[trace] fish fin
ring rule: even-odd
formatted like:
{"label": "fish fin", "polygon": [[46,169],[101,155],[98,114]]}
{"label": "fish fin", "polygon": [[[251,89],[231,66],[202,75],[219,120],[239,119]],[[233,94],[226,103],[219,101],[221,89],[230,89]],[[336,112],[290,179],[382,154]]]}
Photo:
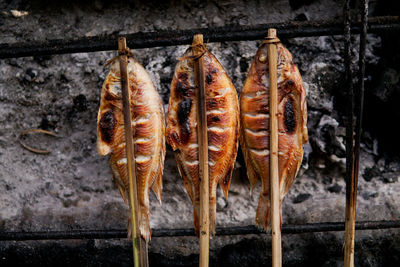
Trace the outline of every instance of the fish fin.
{"label": "fish fin", "polygon": [[125,187],[119,178],[119,174],[116,169],[114,164],[112,164],[111,158],[110,160],[110,165],[112,170],[113,176],[113,180],[117,187],[125,204],[128,204],[128,197],[126,192],[124,188],[126,188]]}
{"label": "fish fin", "polygon": [[269,193],[267,192],[261,192],[260,195],[258,206],[257,210],[255,223],[259,228],[263,229],[267,232],[271,231],[270,230],[270,200]]}
{"label": "fish fin", "polygon": [[[165,133],[165,126],[163,121],[162,140],[161,145],[160,158],[158,166],[158,175],[153,183],[152,188],[152,190],[155,194],[160,204],[161,204],[162,200],[162,187],[163,189],[162,180],[163,172],[164,168],[165,156],[166,152]],[[161,114],[165,114],[164,113],[162,106],[161,100],[160,98]]]}
{"label": "fish fin", "polygon": [[[246,165],[247,172],[248,178],[250,183],[250,187],[251,193],[252,194],[254,190],[254,188],[256,184],[260,178],[255,171],[254,172],[253,166],[249,165]],[[247,168],[247,166],[249,166],[249,168]],[[250,158],[249,160],[251,160]]]}
{"label": "fish fin", "polygon": [[241,148],[243,153],[246,167],[248,179],[249,179],[250,185],[251,194],[252,194],[256,183],[257,183],[260,178],[258,174],[255,171],[252,162],[252,160],[248,152],[245,139],[243,135],[243,133],[241,133],[240,138],[240,143],[242,144]]}
{"label": "fish fin", "polygon": [[[296,177],[301,165],[303,157],[303,150],[301,147],[301,149],[292,154],[288,160],[287,169],[286,167],[281,176],[282,177],[280,181],[280,196],[281,202],[293,183]],[[283,177],[287,177],[284,180]]]}
{"label": "fish fin", "polygon": [[232,179],[232,175],[234,167],[232,163],[232,165],[231,167],[224,178],[218,181],[219,185],[224,193],[224,196],[226,200],[228,199],[228,195],[230,184]]}
{"label": "fish fin", "polygon": [[128,204],[127,198],[125,192],[125,191],[122,186],[121,187],[118,183],[117,186],[117,187],[125,204]]}
{"label": "fish fin", "polygon": [[130,215],[128,219],[127,234],[127,238],[131,240],[132,240],[132,229],[131,222],[131,218]]}
{"label": "fish fin", "polygon": [[[146,241],[146,242],[150,241],[151,237],[151,232],[149,220],[149,215],[142,212],[141,211],[140,218],[140,224],[139,228],[141,235]],[[132,232],[131,217],[129,217],[128,222],[128,226],[127,233],[128,233],[127,237],[132,240]]]}
{"label": "fish fin", "polygon": [[151,237],[150,221],[149,214],[148,212],[142,210],[140,211],[139,226],[141,235],[146,241],[146,242],[150,241]]}
{"label": "fish fin", "polygon": [[158,174],[158,176],[155,180],[151,188],[160,204],[161,204],[162,200],[162,172],[161,170]]}
{"label": "fish fin", "polygon": [[187,176],[183,168],[183,164],[180,158],[180,155],[178,151],[175,151],[175,158],[177,162],[177,165],[179,173],[183,180],[185,188],[193,204],[195,202],[194,195],[193,183],[192,182]]}
{"label": "fish fin", "polygon": [[[146,242],[150,241],[151,237],[150,221],[148,213],[141,210],[140,214],[138,215],[140,216],[139,221],[139,230],[141,235],[146,241]],[[132,240],[132,233],[131,216],[129,216],[128,221],[128,227],[127,231],[128,235],[127,237]]]}
{"label": "fish fin", "polygon": [[163,146],[161,150],[160,161],[158,167],[158,171],[157,176],[152,185],[152,190],[155,194],[160,204],[162,203],[162,187],[163,189],[162,180],[163,173],[165,154],[165,143],[163,139]]}

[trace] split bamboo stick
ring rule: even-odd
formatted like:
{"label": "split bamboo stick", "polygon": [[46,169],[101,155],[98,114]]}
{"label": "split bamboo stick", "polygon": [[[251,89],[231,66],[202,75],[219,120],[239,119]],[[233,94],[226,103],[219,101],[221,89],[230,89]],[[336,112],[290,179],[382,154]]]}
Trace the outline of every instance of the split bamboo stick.
{"label": "split bamboo stick", "polygon": [[[200,241],[200,252],[199,267],[207,267],[209,264],[209,240],[210,236],[209,231],[209,181],[208,158],[208,143],[207,128],[206,105],[206,97],[204,73],[204,68],[203,57],[202,54],[199,58],[195,59],[195,70],[196,84],[198,88],[197,98],[198,98],[197,128],[199,151],[198,149],[199,163],[200,193],[200,231],[199,235]],[[193,48],[194,56],[200,55],[203,51],[203,34],[196,34],[193,39]]]}
{"label": "split bamboo stick", "polygon": [[356,213],[358,179],[360,155],[360,147],[363,115],[364,97],[364,79],[365,73],[366,41],[368,21],[368,0],[361,0],[361,29],[360,38],[359,61],[358,86],[356,94],[357,101],[355,107],[356,117],[355,137],[352,132],[352,137],[354,137],[354,145],[352,141],[348,148],[351,148],[352,156],[351,161],[351,175],[348,179],[346,189],[346,209],[345,228],[344,267],[354,267],[354,249]]}
{"label": "split bamboo stick", "polygon": [[121,36],[118,40],[118,49],[121,78],[121,87],[123,107],[124,123],[126,147],[126,153],[129,184],[129,199],[131,215],[131,219],[133,252],[134,267],[143,267],[148,266],[147,245],[145,241],[141,237],[139,229],[139,218],[138,214],[139,210],[137,198],[136,170],[134,146],[132,138],[134,134],[131,124],[130,95],[128,72],[127,65],[128,67],[128,57],[129,49],[126,44],[126,38]]}
{"label": "split bamboo stick", "polygon": [[281,238],[280,217],[279,175],[278,158],[278,106],[277,83],[277,53],[276,42],[272,42],[276,37],[276,29],[269,29],[267,39],[271,41],[268,44],[269,73],[270,89],[270,101],[269,105],[270,121],[270,186],[271,208],[271,223],[272,245],[272,267],[278,267],[282,266]]}

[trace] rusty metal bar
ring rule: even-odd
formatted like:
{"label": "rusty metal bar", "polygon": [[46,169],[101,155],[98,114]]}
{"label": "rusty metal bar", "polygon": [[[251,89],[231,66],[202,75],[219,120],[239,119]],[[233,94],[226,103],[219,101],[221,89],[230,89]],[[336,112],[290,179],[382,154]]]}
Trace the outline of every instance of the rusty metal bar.
{"label": "rusty metal bar", "polygon": [[[14,241],[37,240],[53,240],[76,239],[105,239],[126,238],[127,234],[127,230],[117,229],[112,230],[79,230],[36,232],[0,232],[0,241]],[[326,223],[317,223],[298,225],[282,225],[282,234],[298,234],[316,232],[344,231],[345,227],[344,222],[328,222]],[[265,232],[261,231],[253,225],[249,226],[221,227],[216,228],[216,235],[219,236],[261,234],[265,234]],[[374,230],[381,229],[400,228],[400,220],[395,221],[368,221],[356,222],[356,230]],[[152,237],[164,237],[195,236],[194,230],[191,227],[186,229],[154,229],[152,233]]]}
{"label": "rusty metal bar", "polygon": [[[287,38],[332,35],[339,35],[343,34],[343,20],[329,20],[327,21],[312,21],[264,24],[253,26],[228,26],[212,28],[208,28],[181,30],[172,30],[153,32],[141,32],[125,35],[127,39],[127,45],[132,49],[168,46],[191,44],[191,39],[194,34],[200,33],[204,35],[205,41],[210,42],[260,40],[266,36],[266,29],[270,28],[274,28],[278,30],[281,39]],[[48,40],[40,42],[21,42],[10,44],[0,44],[0,59],[33,56],[87,52],[91,52],[113,50],[118,50],[114,40],[118,38],[118,34],[105,35],[90,37],[84,37],[70,40],[66,39]],[[383,17],[370,17],[368,30],[370,33],[393,32],[400,32],[400,21],[398,16],[387,16]],[[360,33],[360,22],[354,22],[350,32],[356,33]]]}

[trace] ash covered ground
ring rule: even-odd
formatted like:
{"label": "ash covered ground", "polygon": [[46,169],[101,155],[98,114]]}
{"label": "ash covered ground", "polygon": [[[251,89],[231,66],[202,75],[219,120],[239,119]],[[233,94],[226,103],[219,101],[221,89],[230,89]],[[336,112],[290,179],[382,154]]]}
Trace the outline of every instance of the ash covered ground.
{"label": "ash covered ground", "polygon": [[[112,181],[107,158],[96,154],[96,123],[101,86],[107,73],[105,62],[117,54],[113,51],[0,60],[0,231],[33,231],[87,229],[125,229],[127,222],[127,209]],[[340,18],[342,11],[341,1],[323,1],[172,1],[168,3],[97,1],[90,3],[17,0],[0,2],[0,43],[93,36],[103,34],[222,26],[228,24],[248,25],[295,20],[315,20]],[[343,40],[342,36],[282,39],[292,53],[307,88],[309,141],[301,171],[283,203],[283,224],[291,224],[334,221],[344,221],[345,207],[345,136],[346,88],[344,83]],[[357,220],[399,220],[400,180],[399,143],[393,131],[393,122],[399,121],[400,117],[396,104],[400,98],[400,55],[394,49],[400,41],[384,35],[368,35],[365,120],[362,141],[357,216]],[[0,262],[2,266],[15,263],[39,263],[51,266],[59,254],[66,259],[61,265],[129,265],[131,261],[130,244],[128,240],[51,241],[1,242],[0,247]],[[192,207],[178,173],[172,151],[167,150],[163,181],[164,185],[162,206],[151,194],[151,228],[192,228]],[[283,236],[284,262],[286,266],[310,265],[321,266],[340,266],[342,259],[343,232],[290,235]],[[217,237],[211,241],[212,263],[216,266],[260,266],[269,261],[270,242],[266,235],[258,236]],[[217,204],[217,226],[249,225],[253,223],[258,199],[257,189],[250,197],[249,183],[241,170],[243,163],[239,154],[228,200],[224,199],[220,191]],[[400,230],[381,230],[377,231],[358,231],[356,237],[356,262],[361,266],[394,266],[390,263],[400,263]],[[134,50],[135,57],[146,68],[161,95],[167,111],[170,84],[175,64],[187,47],[177,46]],[[209,43],[208,48],[216,55],[240,92],[243,83],[260,41]],[[150,262],[155,265],[190,266],[197,260],[198,243],[195,238],[153,238],[150,244]],[[21,147],[18,142],[18,133],[31,128],[39,128],[55,132],[58,137],[30,136],[24,141],[37,147],[51,149],[48,155],[36,155]],[[371,5],[370,15],[380,15],[388,10],[380,8],[379,1]],[[354,70],[356,70],[359,40],[353,37]],[[33,253],[38,256],[32,258],[27,256]]]}

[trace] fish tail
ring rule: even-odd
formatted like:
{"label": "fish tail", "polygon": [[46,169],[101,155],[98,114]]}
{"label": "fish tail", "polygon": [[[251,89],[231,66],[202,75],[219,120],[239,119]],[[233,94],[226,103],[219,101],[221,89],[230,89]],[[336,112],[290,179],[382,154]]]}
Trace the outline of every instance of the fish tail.
{"label": "fish tail", "polygon": [[263,192],[261,192],[260,196],[257,210],[256,214],[256,218],[255,222],[258,227],[265,230],[267,232],[271,231],[270,230],[270,200],[269,193]]}
{"label": "fish tail", "polygon": [[[139,225],[139,230],[141,235],[146,241],[146,242],[150,241],[151,237],[150,221],[149,214],[145,212],[140,212]],[[128,238],[131,239],[132,239],[132,234],[131,215],[128,220]]]}
{"label": "fish tail", "polygon": [[150,241],[151,237],[150,220],[149,214],[150,213],[141,211],[140,214],[139,227],[141,235],[146,241],[146,242]]}

